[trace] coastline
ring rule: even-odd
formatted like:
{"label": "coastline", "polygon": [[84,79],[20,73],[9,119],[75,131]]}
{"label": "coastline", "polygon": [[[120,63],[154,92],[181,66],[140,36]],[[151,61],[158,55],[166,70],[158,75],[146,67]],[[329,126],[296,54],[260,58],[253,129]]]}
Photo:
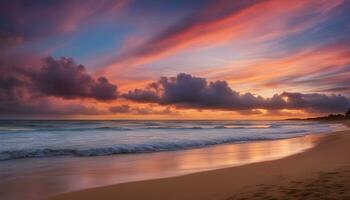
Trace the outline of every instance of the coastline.
{"label": "coastline", "polygon": [[[92,157],[59,157],[34,159],[21,159],[0,162],[0,190],[1,198],[11,200],[22,199],[35,200],[75,191],[117,184],[179,176],[187,174],[191,174],[199,172],[225,168],[278,159],[302,152],[313,147],[322,138],[324,134],[321,133],[286,139],[249,142],[216,145],[200,148],[177,151],[169,151],[153,153],[104,156]],[[20,189],[21,193],[17,193]]]}
{"label": "coastline", "polygon": [[[349,195],[350,183],[347,182],[350,176],[350,158],[347,153],[350,149],[350,130],[330,134],[323,137],[316,146],[304,152],[280,159],[276,160],[260,162],[241,166],[219,169],[174,177],[118,184],[67,193],[50,198],[54,200],[85,199],[184,199],[199,199],[203,200],[210,199],[238,199],[242,198],[251,199],[268,199],[281,198],[292,195],[298,198],[312,197],[312,195],[322,195],[322,192],[328,192],[324,187],[332,189],[332,186],[323,184],[332,181],[345,181],[346,185],[332,184],[337,186],[338,192],[329,192],[327,193],[338,194],[340,199],[345,195]],[[298,189],[298,185],[301,186],[315,180],[321,184],[316,184],[315,188],[309,188],[303,187]],[[319,181],[320,177],[328,179]],[[338,180],[343,177],[347,180]],[[332,197],[333,200],[339,197]],[[289,191],[291,187],[294,191]]]}

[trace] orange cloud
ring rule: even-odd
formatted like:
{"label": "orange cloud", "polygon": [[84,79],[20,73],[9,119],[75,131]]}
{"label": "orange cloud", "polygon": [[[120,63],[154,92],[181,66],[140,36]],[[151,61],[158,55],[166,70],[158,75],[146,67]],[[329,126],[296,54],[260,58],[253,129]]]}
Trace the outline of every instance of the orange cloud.
{"label": "orange cloud", "polygon": [[[170,55],[175,54],[187,48],[192,48],[219,45],[225,45],[227,41],[234,42],[243,41],[252,42],[265,42],[269,40],[290,34],[298,33],[319,23],[326,18],[328,12],[343,2],[341,1],[295,1],[293,2],[273,0],[274,1],[255,1],[247,3],[236,4],[231,1],[224,1],[207,7],[194,13],[183,21],[181,21],[150,40],[128,52],[120,54],[114,62],[105,67],[100,73],[111,73],[117,77],[119,73],[128,73],[136,66],[156,61]],[[312,15],[305,15],[311,11]]]}
{"label": "orange cloud", "polygon": [[[346,41],[341,41],[336,43],[327,45],[320,47],[310,47],[294,53],[290,55],[274,58],[269,58],[257,59],[248,61],[236,62],[234,64],[226,66],[220,66],[214,69],[200,72],[213,79],[220,79],[227,80],[232,86],[240,85],[240,90],[245,85],[248,87],[245,89],[250,91],[257,88],[261,91],[271,88],[275,89],[277,85],[292,86],[288,79],[289,78],[301,78],[305,76],[310,76],[328,72],[334,70],[340,70],[346,67],[350,62],[350,50]],[[334,77],[326,78],[329,81],[325,82],[329,84],[333,81],[337,81],[340,77],[344,78],[344,72],[341,72]],[[302,87],[298,86],[297,90],[300,91],[306,90],[307,84]],[[274,90],[274,92],[283,92]],[[308,80],[312,80],[311,76]],[[282,90],[286,90],[285,86]]]}

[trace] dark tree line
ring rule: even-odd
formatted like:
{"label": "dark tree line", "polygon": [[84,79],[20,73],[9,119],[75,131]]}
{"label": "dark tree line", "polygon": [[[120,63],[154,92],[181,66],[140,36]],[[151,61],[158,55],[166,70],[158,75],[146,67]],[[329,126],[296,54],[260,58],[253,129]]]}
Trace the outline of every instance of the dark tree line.
{"label": "dark tree line", "polygon": [[327,116],[319,117],[311,118],[307,118],[307,120],[327,120],[325,121],[332,120],[350,120],[350,109],[344,114],[330,114]]}

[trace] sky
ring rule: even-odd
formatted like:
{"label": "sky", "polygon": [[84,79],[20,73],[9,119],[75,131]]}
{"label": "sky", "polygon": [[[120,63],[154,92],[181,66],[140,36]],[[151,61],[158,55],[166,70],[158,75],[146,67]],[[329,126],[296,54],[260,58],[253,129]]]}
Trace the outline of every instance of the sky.
{"label": "sky", "polygon": [[330,113],[344,113],[350,106],[350,0],[300,0],[292,1],[270,0],[153,0],[60,0],[0,1],[0,118],[5,119],[186,119],[277,119],[318,116]]}

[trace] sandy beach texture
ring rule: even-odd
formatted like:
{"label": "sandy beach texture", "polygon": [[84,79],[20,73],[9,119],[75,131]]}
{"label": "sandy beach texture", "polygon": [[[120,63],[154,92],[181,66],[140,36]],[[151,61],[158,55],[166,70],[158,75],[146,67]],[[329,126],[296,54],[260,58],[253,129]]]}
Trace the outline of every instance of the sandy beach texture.
{"label": "sandy beach texture", "polygon": [[133,199],[172,200],[236,200],[265,199],[269,200],[278,199],[335,199],[350,200],[350,131],[343,131],[324,136],[315,147],[305,152],[281,159],[216,170],[169,178],[120,184],[68,193],[51,198],[53,200],[61,200],[120,199],[135,200]]}

